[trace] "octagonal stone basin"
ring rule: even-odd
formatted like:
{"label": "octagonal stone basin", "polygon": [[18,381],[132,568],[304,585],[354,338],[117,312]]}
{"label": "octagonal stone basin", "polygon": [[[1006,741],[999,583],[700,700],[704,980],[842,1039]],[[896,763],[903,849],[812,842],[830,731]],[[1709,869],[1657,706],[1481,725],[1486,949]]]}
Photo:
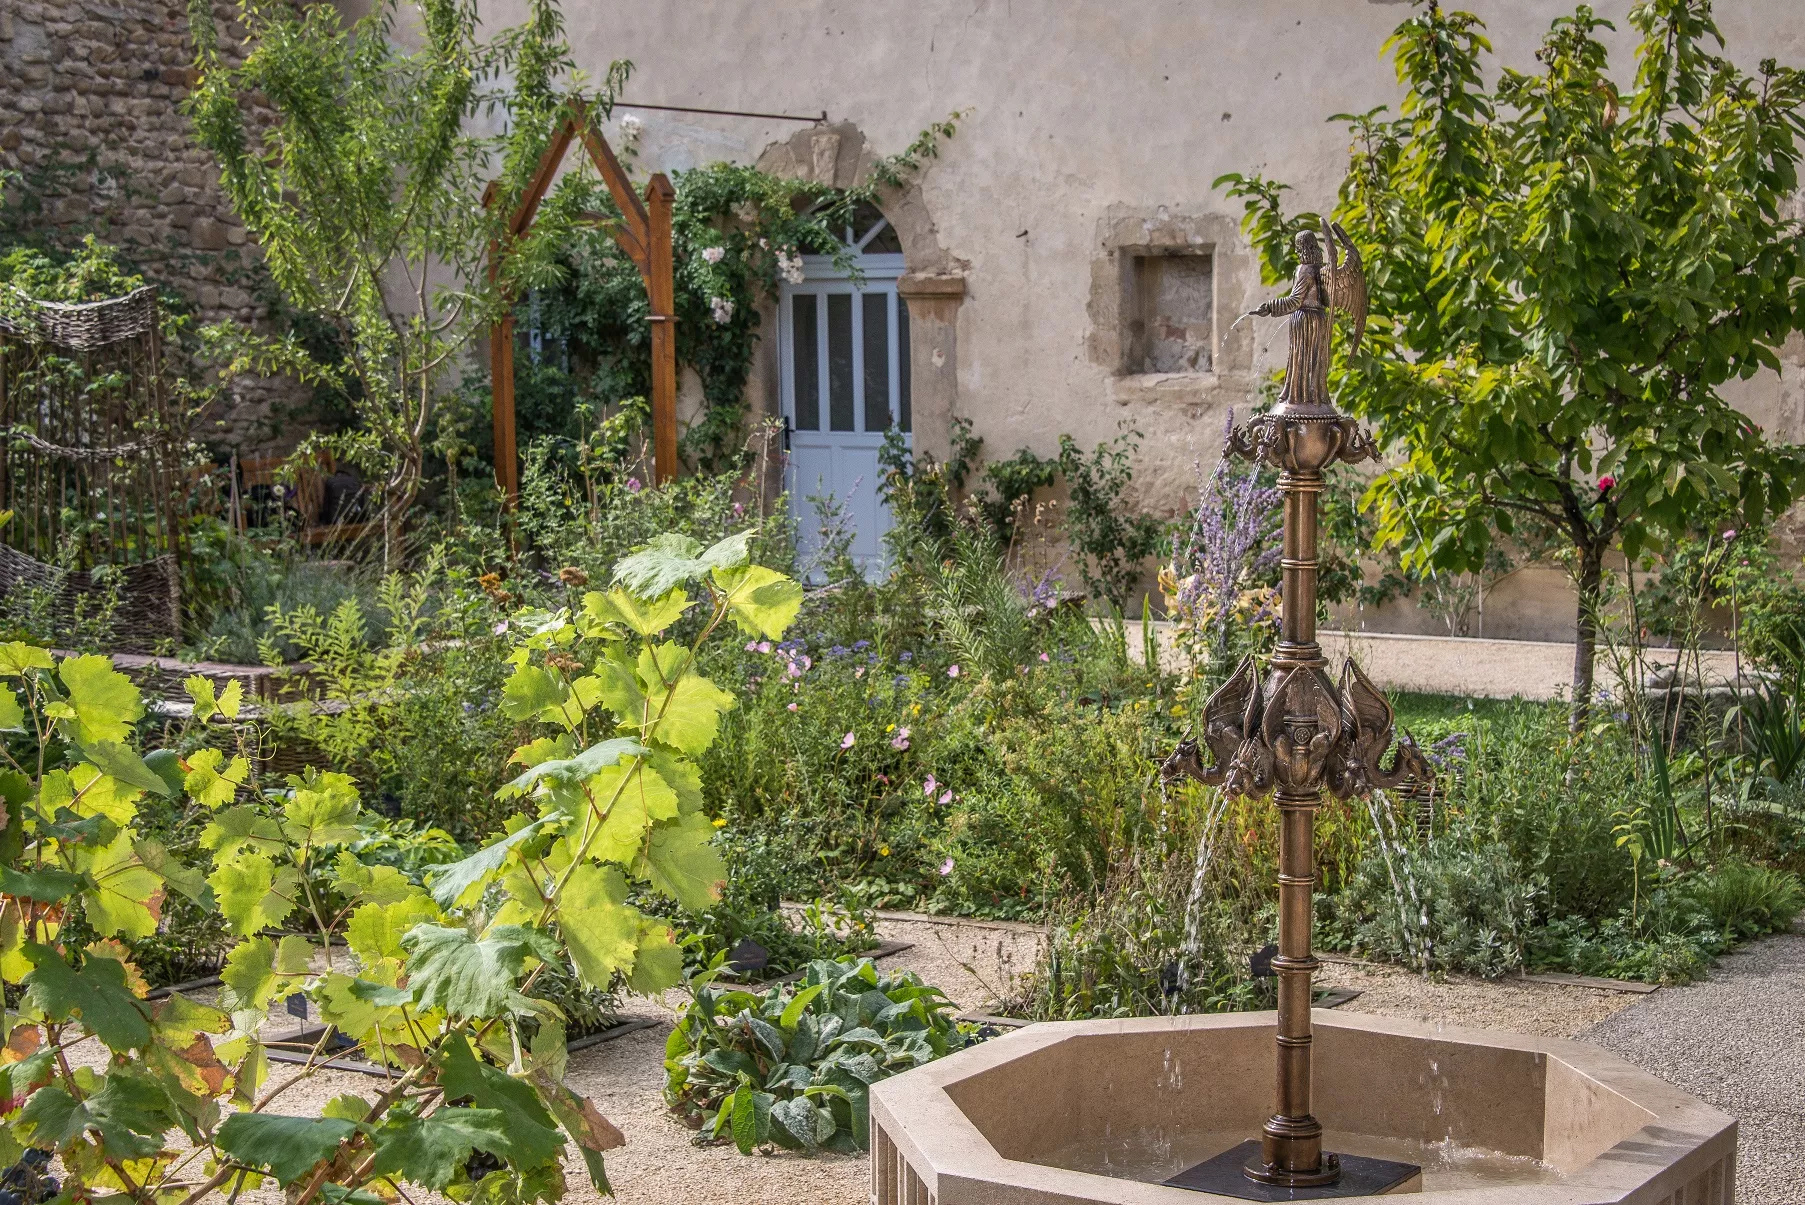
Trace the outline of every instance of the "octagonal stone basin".
{"label": "octagonal stone basin", "polygon": [[[1200,1205],[1234,1198],[1161,1186],[1158,1181],[1256,1135],[1272,1106],[1274,1013],[1037,1024],[875,1085],[871,1095],[873,1205]],[[1393,1018],[1316,1014],[1314,1112],[1326,1129],[1325,1149],[1413,1162],[1424,1174],[1403,1189],[1425,1205],[1729,1205],[1734,1199],[1736,1121],[1614,1056],[1579,1042],[1427,1025]]]}

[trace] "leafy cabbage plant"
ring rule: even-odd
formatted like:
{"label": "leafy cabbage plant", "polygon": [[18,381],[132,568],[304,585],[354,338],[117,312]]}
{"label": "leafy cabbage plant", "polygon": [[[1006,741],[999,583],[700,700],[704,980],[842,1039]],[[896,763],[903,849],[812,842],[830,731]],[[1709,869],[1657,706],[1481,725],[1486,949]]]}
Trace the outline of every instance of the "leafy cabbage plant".
{"label": "leafy cabbage plant", "polygon": [[730,1139],[747,1155],[760,1146],[851,1153],[869,1148],[868,1092],[870,1084],[960,1049],[969,1039],[948,1015],[950,1004],[943,992],[909,971],[881,977],[868,959],[812,962],[799,982],[761,992],[713,987],[722,965],[691,980],[692,1002],[667,1042],[665,1102],[716,1140]]}
{"label": "leafy cabbage plant", "polygon": [[[668,927],[625,902],[638,883],[699,909],[719,895],[723,876],[702,804],[697,763],[733,698],[697,672],[698,650],[728,620],[755,636],[778,638],[799,609],[801,588],[775,571],[751,565],[746,535],[709,547],[668,535],[618,564],[613,589],[588,594],[579,613],[521,615],[502,707],[541,734],[514,753],[524,772],[504,789],[522,808],[494,842],[418,886],[398,869],[356,857],[360,796],[349,777],[325,772],[290,778],[290,789],[248,802],[249,760],[211,748],[138,754],[130,737],[145,708],[136,687],[100,656],[62,658],[23,644],[0,645],[0,729],[7,734],[0,837],[0,972],[9,987],[0,1073],[0,1162],[34,1147],[61,1155],[67,1195],[186,1205],[276,1180],[292,1204],[392,1201],[404,1182],[478,1201],[557,1201],[565,1191],[563,1159],[573,1141],[596,1188],[609,1192],[602,1155],[624,1139],[590,1102],[564,1085],[564,1023],[555,1005],[531,993],[548,968],[571,968],[584,986],[659,990],[681,979],[681,954]],[[218,1007],[177,995],[152,1002],[121,941],[154,933],[167,890],[219,908],[234,935]],[[278,1079],[261,1036],[271,1004],[301,992],[352,1050],[320,1040],[306,1064]],[[393,1070],[375,1097],[337,1096],[315,1117],[283,1113],[289,1088],[349,1052]],[[209,867],[185,867],[134,828],[140,805],[153,795],[206,811]],[[189,681],[198,723],[236,718],[240,692]],[[76,902],[99,939],[78,950],[58,939]],[[701,613],[685,644],[664,634],[692,609]],[[469,1169],[501,1164],[473,1184]]]}

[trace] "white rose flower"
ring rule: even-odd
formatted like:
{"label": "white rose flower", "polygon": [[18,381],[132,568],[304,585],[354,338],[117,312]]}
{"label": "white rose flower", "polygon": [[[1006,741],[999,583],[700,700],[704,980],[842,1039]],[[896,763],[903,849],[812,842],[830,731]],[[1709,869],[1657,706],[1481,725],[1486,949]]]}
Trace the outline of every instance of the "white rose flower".
{"label": "white rose flower", "polygon": [[717,246],[712,246],[702,251],[702,258],[710,264],[719,264],[724,257],[725,251],[723,247]]}
{"label": "white rose flower", "polygon": [[725,324],[730,321],[734,310],[734,305],[731,299],[720,297],[711,297],[710,303],[713,316],[715,321],[720,324]]}

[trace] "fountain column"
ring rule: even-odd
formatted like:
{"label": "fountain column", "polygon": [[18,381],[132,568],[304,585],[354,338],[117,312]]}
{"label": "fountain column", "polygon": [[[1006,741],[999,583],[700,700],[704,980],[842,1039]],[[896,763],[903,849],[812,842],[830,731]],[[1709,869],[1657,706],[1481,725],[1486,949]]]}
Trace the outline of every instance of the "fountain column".
{"label": "fountain column", "polygon": [[[1340,1176],[1337,1160],[1322,1157],[1322,1127],[1312,1114],[1312,977],[1319,964],[1313,954],[1314,820],[1322,789],[1318,774],[1303,781],[1281,785],[1274,796],[1280,815],[1278,954],[1271,965],[1278,978],[1275,1111],[1262,1128],[1260,1160],[1249,1165],[1246,1174],[1259,1181],[1301,1187],[1331,1183]],[[1327,667],[1316,638],[1318,497],[1323,488],[1322,464],[1335,455],[1340,441],[1339,415],[1305,418],[1280,417],[1277,438],[1285,466],[1278,480],[1283,499],[1283,523],[1281,641],[1269,666],[1268,694],[1285,698],[1283,725],[1293,743],[1307,748],[1322,732],[1310,692],[1289,690],[1283,683],[1297,669],[1315,678]]]}

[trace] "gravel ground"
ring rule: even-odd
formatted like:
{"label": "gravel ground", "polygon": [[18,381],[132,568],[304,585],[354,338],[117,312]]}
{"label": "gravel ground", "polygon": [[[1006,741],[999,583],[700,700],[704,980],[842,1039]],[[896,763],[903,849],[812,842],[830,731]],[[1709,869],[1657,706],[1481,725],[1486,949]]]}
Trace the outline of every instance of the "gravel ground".
{"label": "gravel ground", "polygon": [[[626,1133],[628,1145],[607,1155],[607,1163],[620,1205],[860,1205],[868,1199],[869,1176],[866,1158],[828,1155],[806,1158],[784,1152],[743,1158],[733,1147],[696,1147],[689,1132],[665,1110],[661,1096],[663,1047],[683,997],[674,991],[657,1000],[634,997],[625,1002],[629,1014],[659,1018],[663,1023],[572,1054],[568,1081]],[[1636,997],[1581,988],[1525,983],[1492,983],[1454,978],[1434,982],[1392,967],[1327,964],[1320,978],[1325,985],[1353,988],[1364,993],[1344,1009],[1447,1023],[1571,1037],[1603,1021]],[[880,936],[913,945],[879,963],[884,970],[913,970],[944,989],[961,1010],[975,1010],[1005,994],[1012,978],[1032,968],[1039,936],[1025,926],[998,927],[892,918],[879,921]],[[315,1117],[331,1097],[348,1093],[372,1100],[381,1080],[351,1072],[325,1070],[284,1092],[278,1111]],[[1801,1087],[1796,1064],[1790,1079],[1775,1079],[1765,1102],[1776,1114]],[[568,1200],[583,1205],[603,1205],[578,1166],[572,1169]],[[282,1205],[282,1193],[272,1185],[239,1196],[244,1205]],[[1794,941],[1789,968],[1795,979],[1805,975],[1805,941]],[[450,1205],[441,1197],[409,1188],[406,1205]],[[1738,1105],[1747,1150],[1758,1121],[1747,1105]],[[1648,1004],[1669,998],[1663,990],[1626,1016],[1644,1016]],[[1709,1100],[1718,1098],[1677,1076],[1668,1077]],[[1796,1201],[1794,1195],[1743,1197],[1744,1201]],[[291,1072],[272,1067],[272,1085]],[[1697,1040],[1688,1035],[1674,1042],[1676,1050]],[[1797,1109],[1786,1116],[1797,1137]],[[1793,1012],[1793,1043],[1797,1050],[1798,1014]],[[287,1029],[287,1018],[277,1018],[271,1028]]]}
{"label": "gravel ground", "polygon": [[1739,1205],[1794,1205],[1805,1200],[1805,1165],[1798,1156],[1805,1139],[1805,931],[1797,928],[1791,933],[1757,942],[1721,959],[1706,981],[1685,987],[1667,988],[1640,1000],[1581,1035],[1739,1119],[1737,1198]]}
{"label": "gravel ground", "polygon": [[1614,991],[1511,979],[1489,981],[1456,976],[1433,980],[1395,967],[1326,961],[1317,978],[1319,986],[1349,988],[1363,993],[1337,1011],[1403,1017],[1429,1023],[1567,1038],[1581,1036],[1585,1031],[1645,997]]}

